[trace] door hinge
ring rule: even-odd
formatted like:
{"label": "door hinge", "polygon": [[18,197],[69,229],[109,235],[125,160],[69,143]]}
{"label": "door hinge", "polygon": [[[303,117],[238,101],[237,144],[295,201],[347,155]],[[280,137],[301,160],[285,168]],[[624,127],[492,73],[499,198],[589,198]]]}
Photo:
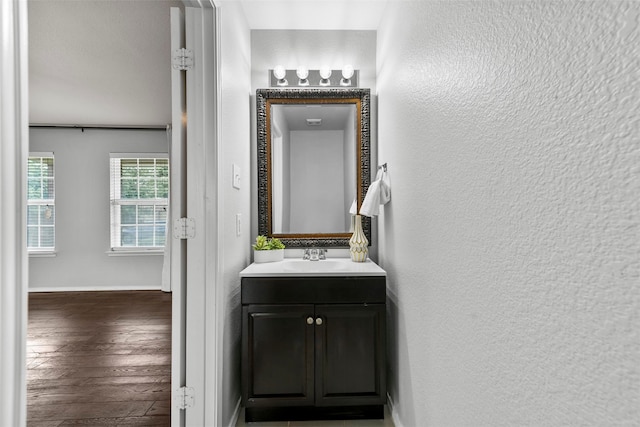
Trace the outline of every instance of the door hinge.
{"label": "door hinge", "polygon": [[193,69],[194,60],[193,51],[189,49],[184,48],[180,48],[173,51],[172,60],[172,67],[177,70],[183,71]]}
{"label": "door hinge", "polygon": [[192,218],[176,218],[173,223],[173,237],[177,239],[193,239],[195,236],[195,220]]}
{"label": "door hinge", "polygon": [[194,406],[194,400],[195,396],[194,389],[190,387],[183,386],[176,390],[174,401],[174,404],[178,409],[183,410],[190,408]]}

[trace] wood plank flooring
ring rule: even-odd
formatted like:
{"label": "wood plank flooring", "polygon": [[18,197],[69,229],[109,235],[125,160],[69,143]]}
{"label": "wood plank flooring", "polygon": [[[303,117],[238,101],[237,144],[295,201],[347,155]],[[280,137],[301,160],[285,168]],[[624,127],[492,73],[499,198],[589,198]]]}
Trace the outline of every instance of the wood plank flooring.
{"label": "wood plank flooring", "polygon": [[171,294],[158,291],[107,291],[103,292],[76,292],[30,293],[27,347],[27,427],[50,427],[88,425],[93,426],[170,426],[171,328]]}

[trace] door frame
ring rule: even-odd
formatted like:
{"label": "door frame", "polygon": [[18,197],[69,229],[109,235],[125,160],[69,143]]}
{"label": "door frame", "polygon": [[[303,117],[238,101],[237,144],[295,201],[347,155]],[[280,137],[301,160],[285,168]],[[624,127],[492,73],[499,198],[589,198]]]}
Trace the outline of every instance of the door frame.
{"label": "door frame", "polygon": [[[1,1],[0,6],[0,19],[2,23],[2,67],[0,71],[0,179],[0,352],[0,425],[26,426],[26,356],[28,265],[25,237],[26,223],[26,161],[28,154],[28,43],[27,3],[18,1]],[[206,72],[198,73],[199,89],[193,92],[195,103],[191,112],[199,118],[190,117],[190,122],[199,138],[198,148],[203,156],[203,163],[187,172],[187,178],[196,188],[186,202],[196,206],[193,211],[201,239],[187,243],[190,256],[197,256],[198,262],[187,262],[186,351],[186,380],[188,385],[197,387],[194,406],[186,411],[184,422],[188,425],[219,425],[221,421],[218,398],[221,388],[221,339],[219,318],[222,312],[222,303],[217,296],[217,286],[220,282],[219,260],[221,255],[218,239],[219,222],[218,207],[218,114],[216,106],[218,97],[217,48],[217,25],[214,0],[183,0],[185,6],[200,11],[197,25],[188,30],[198,43],[202,64],[207,64]]]}
{"label": "door frame", "polygon": [[[222,228],[219,199],[220,168],[219,163],[219,71],[218,18],[214,0],[183,0],[185,8],[183,17],[177,16],[183,23],[177,42],[193,52],[192,68],[174,77],[174,93],[180,97],[180,104],[175,103],[172,113],[173,129],[183,137],[187,147],[178,154],[183,168],[181,194],[186,211],[175,217],[187,217],[195,221],[195,235],[190,238],[172,253],[172,282],[179,286],[172,285],[174,315],[172,327],[172,401],[171,426],[176,427],[196,425],[216,426],[222,423],[222,413],[220,399],[222,388],[222,316],[224,309],[218,290],[221,280],[222,243],[218,237]],[[193,399],[184,411],[177,410],[173,395],[181,385],[193,391]],[[185,130],[183,118],[187,117]],[[173,266],[179,267],[176,273]]]}
{"label": "door frame", "polygon": [[224,312],[223,301],[220,297],[222,245],[218,236],[222,227],[218,194],[220,178],[219,153],[219,120],[218,25],[215,2],[211,0],[185,1],[185,47],[194,53],[193,69],[187,71],[186,86],[186,98],[188,115],[187,126],[187,216],[195,221],[195,236],[187,241],[185,332],[185,385],[194,391],[193,405],[185,410],[185,426],[197,425],[216,426],[222,423],[222,413],[220,399],[222,387],[222,316]]}
{"label": "door frame", "polygon": [[[171,425],[175,427],[183,426],[185,421],[185,413],[177,407],[179,388],[186,384],[185,372],[186,354],[185,334],[186,330],[185,318],[186,308],[185,300],[187,279],[186,273],[187,253],[187,242],[175,236],[172,230],[167,230],[167,237],[170,242],[169,254],[170,260],[168,289],[163,290],[172,292],[171,359]],[[170,195],[170,216],[169,227],[173,227],[174,222],[187,216],[186,207],[187,190],[186,143],[186,125],[184,121],[186,114],[186,78],[185,73],[172,67],[171,72],[171,113],[172,117],[170,147]],[[171,52],[184,47],[185,31],[184,12],[179,8],[173,6],[170,10],[171,40]]]}
{"label": "door frame", "polygon": [[26,357],[28,262],[26,246],[26,172],[28,152],[28,58],[27,1],[1,1],[0,6],[1,46],[0,91],[0,425],[21,426],[26,425]]}

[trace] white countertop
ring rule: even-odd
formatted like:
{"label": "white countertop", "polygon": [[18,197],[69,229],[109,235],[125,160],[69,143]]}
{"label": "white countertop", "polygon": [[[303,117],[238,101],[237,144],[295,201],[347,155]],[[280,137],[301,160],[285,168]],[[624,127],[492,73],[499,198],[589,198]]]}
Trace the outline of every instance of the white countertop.
{"label": "white countertop", "polygon": [[299,258],[286,258],[282,261],[265,263],[253,263],[240,272],[240,277],[276,277],[283,276],[296,277],[349,276],[386,276],[386,272],[374,262],[368,259],[364,262],[354,262],[349,258],[328,258],[324,260],[315,261],[303,260]]}

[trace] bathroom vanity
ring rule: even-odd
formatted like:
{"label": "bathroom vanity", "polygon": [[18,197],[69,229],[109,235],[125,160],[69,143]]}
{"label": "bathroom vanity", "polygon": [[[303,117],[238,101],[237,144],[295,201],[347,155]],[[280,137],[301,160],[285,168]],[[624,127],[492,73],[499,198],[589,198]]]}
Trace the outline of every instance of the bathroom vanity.
{"label": "bathroom vanity", "polygon": [[252,264],[241,272],[242,334],[242,395],[246,421],[322,419],[383,418],[383,406],[386,401],[386,272],[371,261],[356,263],[343,258],[314,261],[287,258],[281,262]]}

